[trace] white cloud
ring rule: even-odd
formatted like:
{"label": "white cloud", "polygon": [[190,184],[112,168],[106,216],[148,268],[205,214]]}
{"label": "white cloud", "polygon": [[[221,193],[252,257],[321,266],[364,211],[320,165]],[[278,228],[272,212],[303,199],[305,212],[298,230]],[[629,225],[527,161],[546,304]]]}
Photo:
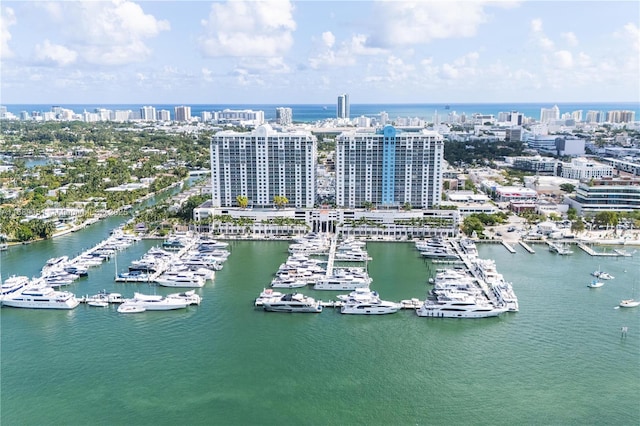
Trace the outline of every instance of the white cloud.
{"label": "white cloud", "polygon": [[576,35],[572,32],[561,33],[562,38],[566,41],[565,42],[571,47],[573,47],[578,45],[578,40]]}
{"label": "white cloud", "polygon": [[54,3],[45,3],[45,8],[58,27],[63,28],[62,33],[65,37],[69,48],[77,51],[81,58],[90,63],[106,65],[119,65],[143,61],[151,55],[151,49],[145,44],[145,40],[155,37],[162,32],[170,29],[169,21],[156,19],[153,15],[146,14],[140,5],[128,0],[113,0],[108,2],[94,1]]}
{"label": "white cloud", "polygon": [[627,40],[635,51],[640,51],[640,30],[636,24],[632,23],[628,23],[620,30],[614,33],[614,37],[621,38]]}
{"label": "white cloud", "polygon": [[542,20],[536,18],[531,21],[530,26],[531,30],[531,34],[535,43],[542,48],[546,50],[551,50],[555,47],[553,41],[546,36],[543,30],[543,25]]}
{"label": "white cloud", "polygon": [[379,2],[375,3],[375,16],[372,20],[376,26],[368,42],[371,46],[380,47],[402,46],[428,43],[437,39],[473,37],[475,35],[479,26],[487,21],[488,17],[484,10],[487,5],[496,6],[504,6],[508,3],[478,1],[469,2],[451,1],[427,1]]}
{"label": "white cloud", "polygon": [[212,74],[213,74],[212,71],[207,68],[203,67],[201,70],[203,80],[207,82],[211,82],[213,81]]}
{"label": "white cloud", "polygon": [[329,48],[333,47],[333,46],[335,42],[335,36],[329,31],[322,33],[322,39],[325,45]]}
{"label": "white cloud", "polygon": [[555,60],[555,65],[559,68],[564,69],[568,69],[573,67],[573,57],[572,53],[566,50],[562,50],[554,52],[553,56]]}
{"label": "white cloud", "polygon": [[62,45],[52,44],[49,40],[45,39],[43,44],[36,44],[35,49],[35,56],[36,60],[45,64],[51,64],[59,66],[64,66],[69,65],[75,62],[78,55],[76,51],[69,49]]}
{"label": "white cloud", "polygon": [[9,27],[16,24],[15,14],[12,8],[8,7],[3,7],[0,14],[0,59],[4,59],[9,58],[15,56],[9,46],[9,41],[13,38],[9,30]]}
{"label": "white cloud", "polygon": [[293,5],[288,1],[274,0],[254,2],[239,0],[225,3],[213,3],[208,19],[201,22],[204,27],[204,34],[199,40],[203,53],[208,57],[225,56],[280,56],[288,51],[294,43],[292,33],[297,27],[292,15]]}

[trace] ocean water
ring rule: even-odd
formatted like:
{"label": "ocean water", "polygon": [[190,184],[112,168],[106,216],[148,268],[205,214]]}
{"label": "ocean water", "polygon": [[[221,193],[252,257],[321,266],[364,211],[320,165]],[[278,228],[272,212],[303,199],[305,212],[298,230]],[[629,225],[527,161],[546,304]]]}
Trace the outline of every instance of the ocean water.
{"label": "ocean water", "polygon": [[[0,308],[0,424],[7,425],[165,424],[294,425],[537,424],[578,425],[593,424],[638,425],[640,417],[640,309],[614,309],[621,299],[629,297],[640,279],[640,257],[596,259],[577,249],[572,256],[556,256],[540,245],[533,256],[517,246],[513,255],[499,245],[479,245],[480,257],[496,259],[498,269],[512,283],[520,301],[520,311],[493,318],[474,320],[419,318],[410,309],[386,316],[344,316],[329,308],[318,314],[275,314],[255,309],[252,302],[287,256],[287,241],[239,241],[230,243],[231,256],[213,282],[198,290],[204,302],[187,310],[121,315],[113,308],[94,308],[82,305],[70,312]],[[424,298],[429,287],[427,281],[439,266],[422,259],[411,243],[369,242],[371,286],[386,300]],[[104,238],[119,219],[113,218],[80,232],[54,240],[20,247],[2,253],[2,274],[35,274],[49,257],[76,253]],[[67,289],[79,295],[93,294],[104,288],[130,296],[135,292],[166,294],[177,290],[140,284],[114,283],[113,276],[160,241],[144,240],[119,254]],[[617,277],[599,289],[588,289],[589,273],[599,267]],[[303,289],[304,294],[330,301],[338,293]],[[626,338],[621,335],[622,325],[629,328]]]}
{"label": "ocean water", "polygon": [[[496,115],[500,112],[519,111],[527,117],[539,119],[541,108],[550,108],[557,104],[561,114],[582,110],[584,118],[589,110],[606,112],[612,110],[628,110],[635,111],[636,119],[640,119],[640,104],[636,102],[576,103],[563,103],[551,102],[547,103],[522,103],[442,104],[425,103],[421,104],[350,104],[350,118],[362,116],[374,117],[382,112],[386,112],[392,120],[399,117],[414,117],[431,120],[436,113],[441,117],[453,112],[469,116],[475,113]],[[292,107],[293,119],[297,122],[314,122],[336,117],[336,104],[193,104],[191,108],[191,115],[198,118],[203,111],[213,112],[228,109],[238,110],[243,109],[264,110],[266,120],[274,120],[277,107]],[[112,110],[126,110],[139,111],[143,104],[60,104],[59,106],[72,110],[78,113],[85,111],[93,111],[97,108],[104,108]],[[18,115],[22,110],[30,113],[34,111],[41,112],[51,111],[52,105],[34,104],[11,104],[6,106],[8,111]],[[170,111],[173,118],[175,104],[153,104],[157,111],[164,109]]]}

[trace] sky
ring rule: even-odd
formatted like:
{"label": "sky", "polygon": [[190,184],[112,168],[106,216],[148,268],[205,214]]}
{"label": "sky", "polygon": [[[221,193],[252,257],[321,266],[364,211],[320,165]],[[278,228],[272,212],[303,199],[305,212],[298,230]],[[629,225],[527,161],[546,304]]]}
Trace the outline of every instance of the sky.
{"label": "sky", "polygon": [[390,103],[615,102],[640,102],[640,2],[636,1],[384,1],[131,1],[1,1],[0,8],[0,104],[42,103],[47,104],[311,104],[334,103],[339,94],[348,93],[351,104]]}

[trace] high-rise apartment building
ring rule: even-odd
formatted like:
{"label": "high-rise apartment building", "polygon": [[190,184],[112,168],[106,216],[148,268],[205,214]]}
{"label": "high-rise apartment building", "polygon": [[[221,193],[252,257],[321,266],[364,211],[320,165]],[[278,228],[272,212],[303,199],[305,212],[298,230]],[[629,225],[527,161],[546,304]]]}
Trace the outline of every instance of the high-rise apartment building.
{"label": "high-rise apartment building", "polygon": [[277,108],[276,109],[276,120],[277,124],[285,126],[287,126],[291,125],[293,120],[292,117],[292,109],[287,107],[279,107]]}
{"label": "high-rise apartment building", "polygon": [[350,113],[349,105],[348,94],[340,94],[337,99],[337,119],[349,119]]}
{"label": "high-rise apartment building", "polygon": [[158,111],[157,112],[157,120],[162,121],[169,121],[171,120],[170,115],[170,111],[168,110],[160,110]]}
{"label": "high-rise apartment building", "polygon": [[156,121],[157,117],[156,112],[156,108],[152,106],[144,106],[140,108],[140,119],[143,121]]}
{"label": "high-rise apartment building", "polygon": [[340,207],[356,208],[365,206],[369,203],[381,207],[400,207],[408,203],[415,208],[431,208],[439,204],[441,197],[444,145],[444,138],[437,132],[425,130],[410,132],[403,132],[391,126],[387,126],[380,130],[367,132],[359,131],[344,132],[336,138],[336,204]]}
{"label": "high-rise apartment building", "polygon": [[212,138],[210,149],[211,162],[212,202],[213,207],[229,207],[238,206],[237,196],[247,197],[250,207],[273,207],[275,195],[288,198],[288,205],[300,208],[312,208],[315,203],[315,179],[317,138],[307,131],[277,132],[270,125],[264,124],[249,132],[222,131],[215,134]]}
{"label": "high-rise apartment building", "polygon": [[174,113],[175,121],[182,122],[186,122],[191,120],[191,110],[190,106],[177,106],[175,107],[174,108]]}
{"label": "high-rise apartment building", "polygon": [[555,105],[551,108],[541,108],[540,118],[540,122],[542,123],[546,123],[561,119],[560,118],[560,111],[558,106],[556,105]]}

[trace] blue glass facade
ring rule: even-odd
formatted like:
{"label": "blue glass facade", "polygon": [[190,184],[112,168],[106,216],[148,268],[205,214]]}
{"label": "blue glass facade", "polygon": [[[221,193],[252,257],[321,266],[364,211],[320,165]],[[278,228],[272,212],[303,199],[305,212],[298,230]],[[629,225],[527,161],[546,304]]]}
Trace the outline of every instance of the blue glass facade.
{"label": "blue glass facade", "polygon": [[396,143],[396,129],[391,126],[386,126],[383,130],[383,153],[382,176],[382,205],[394,205],[395,180]]}

